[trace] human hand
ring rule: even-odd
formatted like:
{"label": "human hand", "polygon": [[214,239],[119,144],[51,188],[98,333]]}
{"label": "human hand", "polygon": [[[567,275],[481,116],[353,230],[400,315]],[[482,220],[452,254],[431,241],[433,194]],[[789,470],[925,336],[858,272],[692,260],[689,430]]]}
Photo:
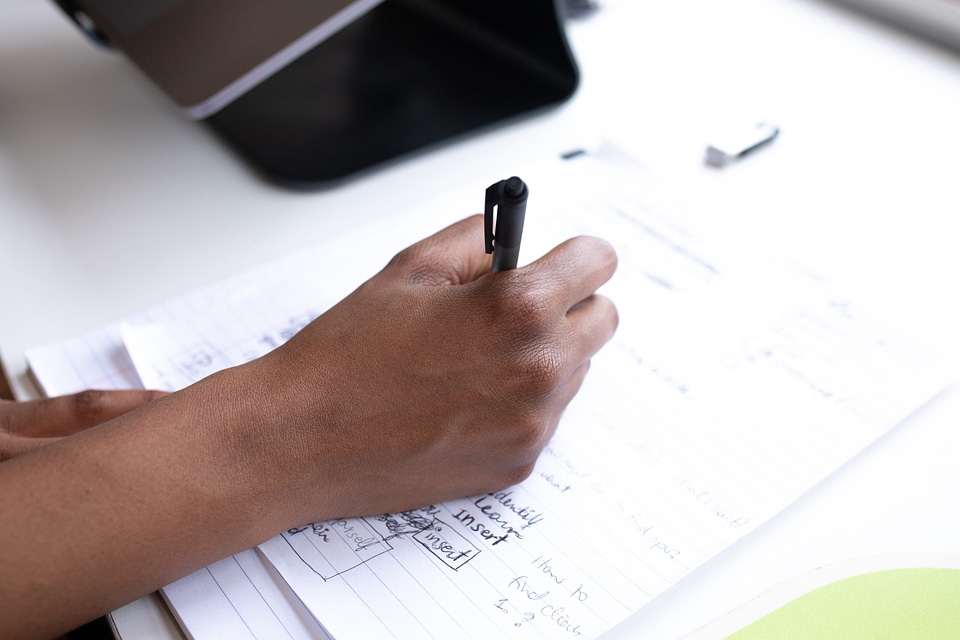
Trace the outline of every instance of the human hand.
{"label": "human hand", "polygon": [[277,350],[231,374],[244,376],[248,428],[234,439],[246,449],[245,465],[257,478],[256,487],[274,494],[269,502],[284,527],[322,519],[396,511],[503,488],[525,479],[557,426],[561,413],[580,387],[592,356],[612,337],[619,319],[612,301],[594,292],[616,271],[616,254],[607,242],[586,236],[569,240],[530,265],[511,271],[490,273],[490,258],[479,250],[483,218],[474,215],[399,253],[383,270]]}
{"label": "human hand", "polygon": [[483,219],[473,216],[398,254],[387,267],[277,350],[251,363],[225,370],[151,403],[157,392],[96,392],[32,403],[0,403],[0,444],[6,457],[39,448],[0,465],[0,583],[6,588],[0,606],[5,632],[18,636],[51,637],[228,555],[246,549],[282,531],[307,522],[404,510],[510,486],[526,477],[588,369],[590,359],[613,334],[618,316],[611,301],[594,293],[614,272],[617,258],[608,243],[590,238],[571,239],[528,267],[490,274],[490,259],[479,250]]}
{"label": "human hand", "polygon": [[105,422],[131,411],[164,394],[159,391],[133,390],[117,390],[103,391],[90,390],[48,399],[19,402],[0,400],[0,462],[41,447],[45,446],[62,438]]}

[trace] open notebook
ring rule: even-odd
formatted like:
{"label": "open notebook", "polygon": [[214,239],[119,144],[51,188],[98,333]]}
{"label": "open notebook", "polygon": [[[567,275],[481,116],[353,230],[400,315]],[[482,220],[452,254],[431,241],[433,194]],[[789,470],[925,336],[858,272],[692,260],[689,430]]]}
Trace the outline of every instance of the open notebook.
{"label": "open notebook", "polygon": [[[522,174],[531,191],[521,263],[530,261],[564,238],[583,233],[609,238],[619,251],[620,268],[603,292],[615,299],[622,319],[617,335],[595,359],[586,381],[528,480],[507,490],[391,514],[304,524],[250,551],[213,565],[162,590],[187,633],[195,638],[233,637],[436,638],[591,638],[600,635],[738,539],[758,527],[911,413],[949,382],[949,360],[937,344],[923,344],[918,333],[897,328],[821,275],[710,216],[673,186],[617,153],[596,153],[543,164]],[[139,385],[177,389],[215,370],[255,358],[276,346],[381,267],[398,249],[481,207],[482,187],[474,192],[452,194],[341,237],[337,242],[293,255],[83,336],[28,352],[31,369],[48,396],[84,388]]]}

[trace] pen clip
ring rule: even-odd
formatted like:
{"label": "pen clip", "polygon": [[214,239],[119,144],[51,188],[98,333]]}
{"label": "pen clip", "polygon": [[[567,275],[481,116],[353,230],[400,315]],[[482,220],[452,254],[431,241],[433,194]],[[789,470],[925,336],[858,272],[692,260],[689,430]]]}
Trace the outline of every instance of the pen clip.
{"label": "pen clip", "polygon": [[494,241],[495,237],[494,230],[494,206],[500,205],[500,188],[504,181],[502,180],[488,187],[485,192],[484,223],[485,249],[485,253],[490,254],[494,252]]}

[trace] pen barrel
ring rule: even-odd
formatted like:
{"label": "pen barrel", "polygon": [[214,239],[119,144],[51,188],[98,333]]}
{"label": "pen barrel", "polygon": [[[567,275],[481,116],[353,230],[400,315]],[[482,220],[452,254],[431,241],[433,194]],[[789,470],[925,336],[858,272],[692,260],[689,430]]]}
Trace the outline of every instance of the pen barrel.
{"label": "pen barrel", "polygon": [[526,190],[524,190],[523,197],[515,199],[505,199],[498,204],[496,232],[492,271],[495,272],[513,269],[517,267],[525,217],[526,203]]}
{"label": "pen barrel", "polygon": [[517,246],[509,249],[499,245],[493,255],[492,272],[497,272],[515,269],[518,263],[520,246]]}

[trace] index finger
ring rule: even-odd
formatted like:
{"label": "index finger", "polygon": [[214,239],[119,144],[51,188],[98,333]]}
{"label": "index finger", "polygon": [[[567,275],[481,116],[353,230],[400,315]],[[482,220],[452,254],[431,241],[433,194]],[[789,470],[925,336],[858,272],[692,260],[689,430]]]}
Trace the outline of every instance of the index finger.
{"label": "index finger", "polygon": [[545,280],[551,284],[553,290],[561,292],[562,300],[568,310],[591,296],[596,290],[610,279],[616,270],[618,262],[617,255],[612,245],[606,241],[592,236],[578,236],[562,243],[537,260],[523,268],[529,275]]}

